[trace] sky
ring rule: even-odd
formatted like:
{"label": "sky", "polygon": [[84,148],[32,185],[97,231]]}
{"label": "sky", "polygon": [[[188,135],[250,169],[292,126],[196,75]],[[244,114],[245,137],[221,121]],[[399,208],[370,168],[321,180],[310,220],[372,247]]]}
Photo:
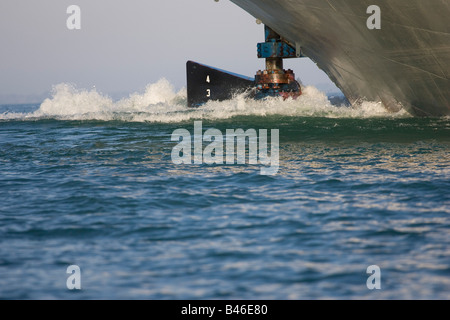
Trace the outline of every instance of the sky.
{"label": "sky", "polygon": [[[70,83],[79,88],[90,89],[94,87],[101,93],[116,96],[143,91],[148,84],[167,78],[177,90],[185,86],[185,64],[188,59],[237,73],[253,77],[257,70],[264,68],[264,60],[257,58],[256,43],[264,41],[264,26],[256,24],[256,19],[228,0],[161,0],[0,0],[0,103],[10,100],[35,99],[50,92],[53,86],[60,83]],[[292,69],[304,84],[334,88],[332,82],[310,59],[289,59],[284,66]],[[68,15],[67,8],[71,5],[76,5],[81,9],[80,30],[69,30],[67,26]]]}

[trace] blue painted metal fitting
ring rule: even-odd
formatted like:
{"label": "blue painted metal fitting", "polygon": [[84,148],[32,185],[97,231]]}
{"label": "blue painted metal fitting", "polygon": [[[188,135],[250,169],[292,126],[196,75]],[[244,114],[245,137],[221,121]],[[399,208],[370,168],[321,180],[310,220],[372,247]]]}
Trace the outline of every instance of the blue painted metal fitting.
{"label": "blue painted metal fitting", "polygon": [[297,53],[297,48],[293,47],[289,42],[284,39],[272,29],[265,25],[265,43],[258,43],[257,48],[258,58],[266,58],[266,70],[258,71],[255,77],[255,82],[257,90],[255,97],[257,99],[263,99],[272,96],[281,96],[285,99],[290,97],[295,98],[301,95],[301,88],[299,83],[295,80],[295,76],[292,70],[283,70],[283,59],[288,58],[296,58],[301,56],[301,52]]}
{"label": "blue painted metal fitting", "polygon": [[263,43],[258,43],[258,58],[297,58],[296,52],[296,48],[295,48],[284,42],[265,42]]}

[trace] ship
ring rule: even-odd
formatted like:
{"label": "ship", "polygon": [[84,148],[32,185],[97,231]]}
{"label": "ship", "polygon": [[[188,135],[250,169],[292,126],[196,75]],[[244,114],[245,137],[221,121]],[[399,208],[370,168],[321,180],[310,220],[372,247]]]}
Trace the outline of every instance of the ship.
{"label": "ship", "polygon": [[272,29],[297,48],[301,48],[301,53],[315,62],[320,69],[324,71],[342,92],[353,106],[365,101],[381,102],[389,111],[396,112],[403,109],[416,116],[438,117],[450,115],[450,0],[444,0],[262,0],[229,0]]}

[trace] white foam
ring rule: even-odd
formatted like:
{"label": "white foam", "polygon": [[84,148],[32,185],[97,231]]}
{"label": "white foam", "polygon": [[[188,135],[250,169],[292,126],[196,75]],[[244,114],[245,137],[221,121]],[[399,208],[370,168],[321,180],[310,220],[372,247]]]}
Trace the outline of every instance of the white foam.
{"label": "white foam", "polygon": [[289,99],[285,101],[281,98],[272,98],[261,101],[246,99],[244,95],[238,96],[231,100],[222,102],[212,101],[196,109],[187,108],[187,97],[186,88],[176,92],[173,86],[165,78],[147,86],[144,93],[133,93],[128,97],[116,102],[109,97],[100,93],[95,89],[88,90],[80,89],[68,84],[61,84],[54,86],[52,97],[44,101],[36,111],[29,113],[8,113],[0,114],[0,120],[31,120],[48,118],[62,120],[96,120],[109,121],[114,120],[140,122],[154,122],[173,123],[197,119],[226,119],[236,116],[267,116],[271,115],[338,118],[406,117],[410,116],[406,111],[391,114],[380,103],[370,102],[363,102],[359,107],[336,106],[332,105],[324,93],[312,86],[304,87],[302,96],[296,100]]}

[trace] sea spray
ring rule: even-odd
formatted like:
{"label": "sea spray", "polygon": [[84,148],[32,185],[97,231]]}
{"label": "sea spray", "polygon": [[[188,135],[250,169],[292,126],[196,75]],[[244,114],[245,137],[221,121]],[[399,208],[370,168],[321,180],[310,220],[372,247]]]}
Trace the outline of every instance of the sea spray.
{"label": "sea spray", "polygon": [[237,116],[253,116],[262,117],[274,115],[287,116],[341,118],[364,118],[381,117],[396,118],[411,117],[406,111],[392,113],[386,110],[381,103],[373,102],[364,102],[358,106],[353,107],[333,105],[324,93],[312,86],[308,86],[303,89],[303,95],[296,100],[289,99],[285,101],[281,98],[270,98],[260,101],[248,99],[243,95],[238,95],[234,99],[226,101],[210,101],[197,109],[187,108],[186,88],[177,91],[167,79],[162,79],[157,82],[148,85],[143,93],[134,93],[118,101],[114,101],[106,95],[100,93],[94,88],[90,90],[78,89],[74,86],[69,84],[61,84],[54,86],[51,98],[45,100],[36,111],[27,113],[17,113],[9,112],[0,114],[0,120],[34,120],[41,119],[120,121],[141,122],[175,123],[193,120],[214,120],[227,119]]}

